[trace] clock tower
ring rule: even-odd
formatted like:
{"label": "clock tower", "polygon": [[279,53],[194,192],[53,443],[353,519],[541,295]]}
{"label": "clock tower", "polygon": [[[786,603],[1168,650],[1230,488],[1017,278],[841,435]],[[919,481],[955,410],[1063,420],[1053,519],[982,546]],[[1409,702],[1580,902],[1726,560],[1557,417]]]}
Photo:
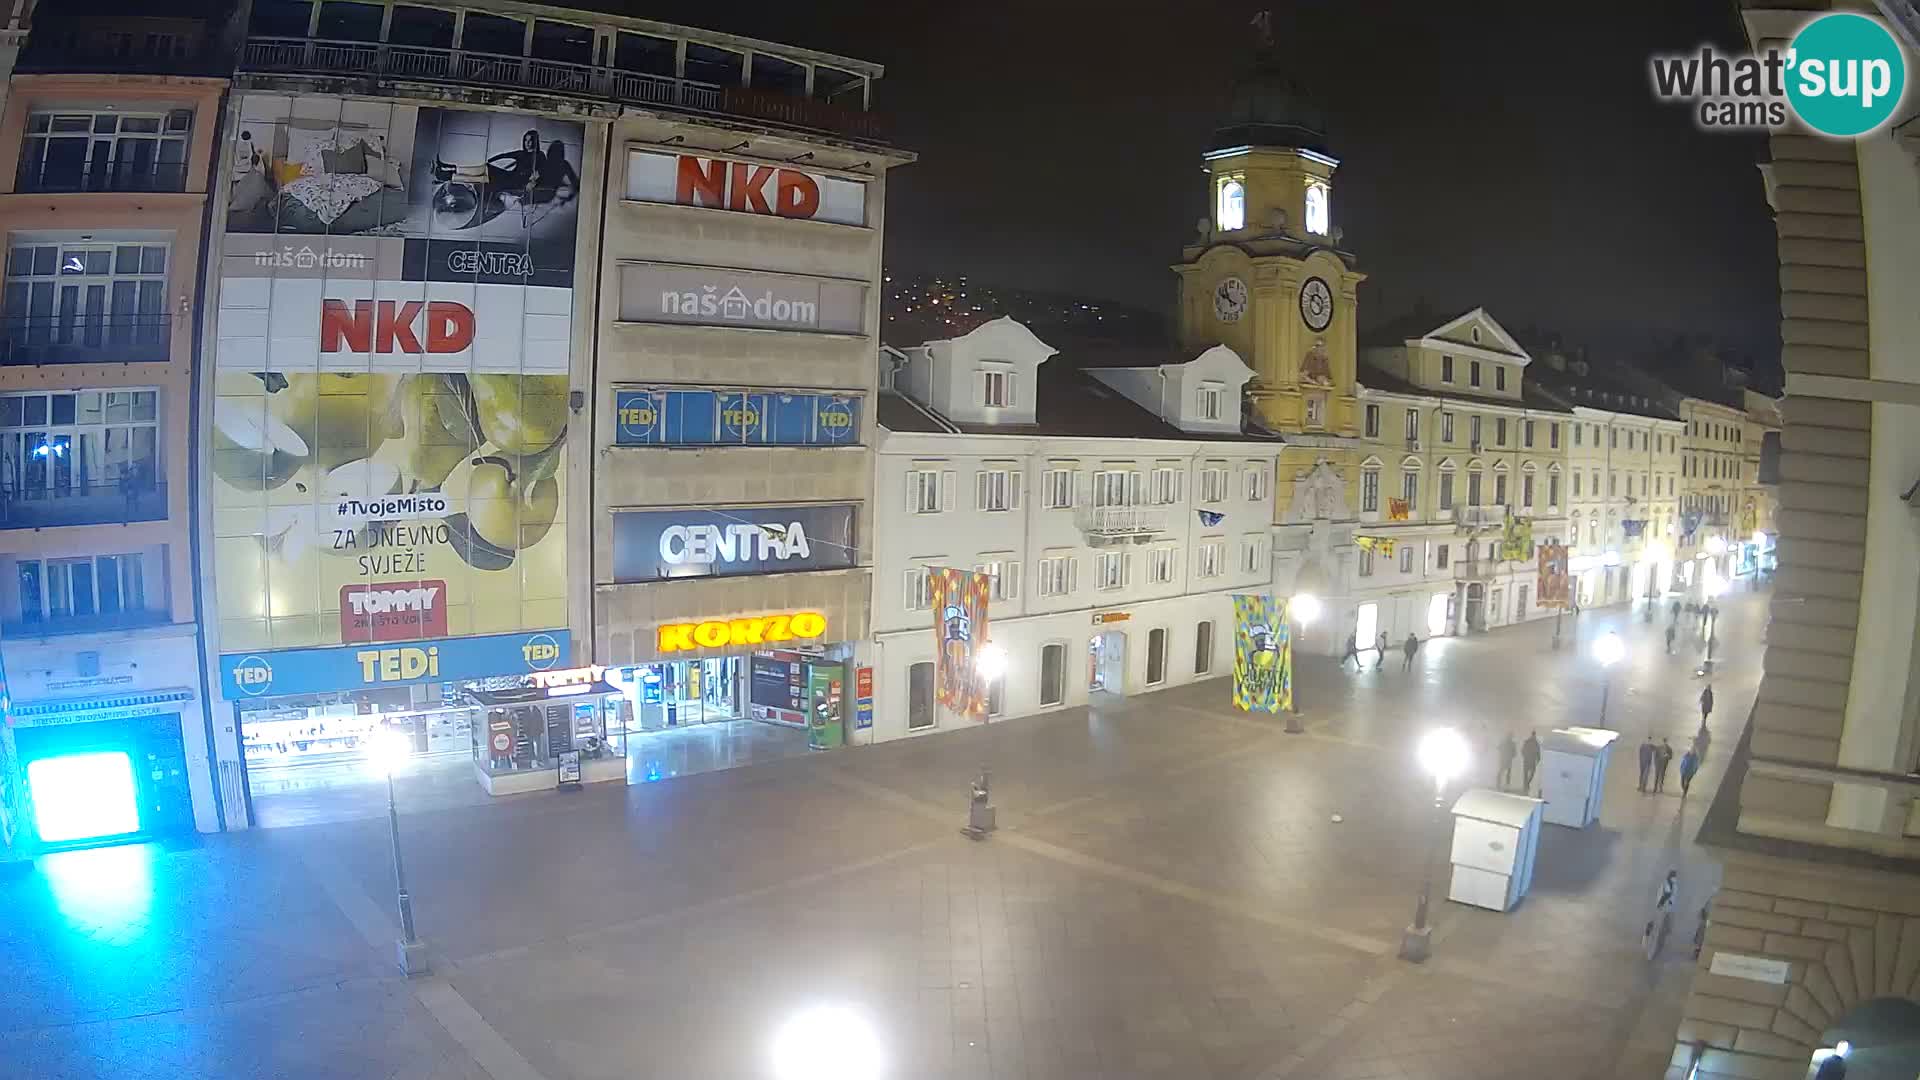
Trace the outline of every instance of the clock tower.
{"label": "clock tower", "polygon": [[1357,356],[1355,295],[1361,279],[1351,254],[1341,249],[1332,185],[1338,161],[1327,151],[1324,118],[1280,67],[1265,18],[1255,20],[1261,39],[1255,68],[1235,88],[1231,105],[1203,155],[1210,213],[1174,268],[1179,277],[1179,318],[1183,346],[1189,351],[1220,343],[1235,349],[1257,376],[1250,390],[1255,420],[1268,429],[1291,435],[1355,436],[1358,420],[1354,385]]}

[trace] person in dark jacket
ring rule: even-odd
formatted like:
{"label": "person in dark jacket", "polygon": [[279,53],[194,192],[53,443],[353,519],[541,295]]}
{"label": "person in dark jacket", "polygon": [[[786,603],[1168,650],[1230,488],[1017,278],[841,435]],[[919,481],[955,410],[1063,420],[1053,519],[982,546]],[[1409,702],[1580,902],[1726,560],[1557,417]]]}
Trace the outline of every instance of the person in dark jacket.
{"label": "person in dark jacket", "polygon": [[1679,769],[1679,774],[1683,801],[1689,791],[1691,783],[1699,767],[1699,760],[1694,750],[1690,747],[1681,757]]}
{"label": "person in dark jacket", "polygon": [[1383,670],[1385,659],[1389,646],[1388,635],[1384,631],[1379,634],[1376,644],[1376,671]]}
{"label": "person in dark jacket", "polygon": [[1498,758],[1499,768],[1497,776],[1497,787],[1504,792],[1510,784],[1512,769],[1517,749],[1510,731],[1503,735],[1498,747]]}
{"label": "person in dark jacket", "polygon": [[1638,790],[1642,793],[1647,793],[1652,767],[1657,753],[1650,734],[1638,749]]}
{"label": "person in dark jacket", "polygon": [[1356,671],[1362,670],[1362,663],[1357,645],[1357,633],[1350,633],[1347,640],[1341,664],[1343,671],[1347,660],[1353,660]]}
{"label": "person in dark jacket", "polygon": [[1714,692],[1710,682],[1702,691],[1699,698],[1703,727],[1710,716],[1714,706]]}
{"label": "person in dark jacket", "polygon": [[1667,773],[1674,756],[1674,751],[1667,739],[1663,738],[1655,751],[1654,766],[1654,793],[1664,793]]}
{"label": "person in dark jacket", "polygon": [[1534,731],[1530,731],[1528,736],[1521,746],[1521,756],[1523,767],[1523,792],[1532,792],[1534,777],[1538,766],[1541,754],[1540,744]]}
{"label": "person in dark jacket", "polygon": [[1403,644],[1405,659],[1403,670],[1410,671],[1413,665],[1416,654],[1421,644],[1416,635],[1410,632]]}
{"label": "person in dark jacket", "polygon": [[1665,649],[1667,655],[1672,655],[1674,643],[1676,638],[1677,626],[1671,623],[1665,632]]}

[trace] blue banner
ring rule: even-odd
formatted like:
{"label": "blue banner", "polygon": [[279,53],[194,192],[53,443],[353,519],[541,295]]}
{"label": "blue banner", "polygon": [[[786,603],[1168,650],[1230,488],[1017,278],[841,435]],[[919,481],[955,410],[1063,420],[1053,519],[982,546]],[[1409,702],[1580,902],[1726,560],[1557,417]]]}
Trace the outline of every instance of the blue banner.
{"label": "blue banner", "polygon": [[449,682],[524,674],[565,666],[570,656],[570,631],[559,629],[541,632],[464,637],[394,643],[282,650],[221,656],[222,694],[232,702],[267,696],[326,692],[438,682]]}
{"label": "blue banner", "polygon": [[839,394],[662,389],[616,391],[616,445],[630,446],[776,445],[781,446],[825,446],[857,444],[859,438],[861,398]]}

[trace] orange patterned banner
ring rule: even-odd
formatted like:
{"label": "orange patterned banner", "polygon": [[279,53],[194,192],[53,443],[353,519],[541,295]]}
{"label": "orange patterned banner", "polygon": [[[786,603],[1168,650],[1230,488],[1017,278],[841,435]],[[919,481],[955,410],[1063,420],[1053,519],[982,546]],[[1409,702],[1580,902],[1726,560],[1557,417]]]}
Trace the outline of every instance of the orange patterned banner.
{"label": "orange patterned banner", "polygon": [[987,641],[989,595],[992,579],[989,575],[948,568],[932,569],[929,582],[936,639],[935,700],[962,716],[985,721],[988,709],[988,689],[977,668],[978,647]]}

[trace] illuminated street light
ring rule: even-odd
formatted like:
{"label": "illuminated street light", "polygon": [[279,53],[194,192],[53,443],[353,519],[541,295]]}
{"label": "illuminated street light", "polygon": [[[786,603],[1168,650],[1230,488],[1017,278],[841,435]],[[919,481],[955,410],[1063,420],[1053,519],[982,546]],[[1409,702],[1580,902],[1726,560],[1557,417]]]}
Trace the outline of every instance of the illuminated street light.
{"label": "illuminated street light", "polygon": [[975,662],[977,670],[984,680],[990,682],[1001,677],[1005,673],[1008,662],[1008,655],[1005,649],[992,641],[984,642],[976,653]]}
{"label": "illuminated street light", "polygon": [[1322,605],[1318,598],[1310,593],[1301,593],[1293,597],[1290,604],[1292,617],[1304,627],[1317,619],[1321,613]]}
{"label": "illuminated street light", "polygon": [[[1310,592],[1302,592],[1293,596],[1288,604],[1288,613],[1301,627],[1303,640],[1306,627],[1322,614],[1322,604],[1318,597]],[[1299,689],[1296,669],[1292,683],[1285,727],[1286,733],[1297,734],[1304,733],[1298,703]]]}
{"label": "illuminated street light", "polygon": [[393,781],[394,773],[412,752],[411,738],[401,732],[384,727],[371,738],[367,751],[368,760],[385,776],[387,786],[391,852],[396,885],[396,896],[401,925],[401,938],[397,945],[397,958],[402,971],[408,975],[424,973],[426,969],[424,945],[417,937],[410,894],[405,877]]}
{"label": "illuminated street light", "polygon": [[[1465,739],[1453,728],[1443,727],[1428,731],[1418,743],[1416,755],[1421,768],[1433,777],[1435,786],[1434,805],[1437,818],[1445,822],[1445,792],[1448,781],[1465,773],[1470,761],[1470,749]],[[1416,907],[1414,922],[1405,931],[1399,953],[1401,959],[1416,963],[1422,962],[1430,956],[1431,936],[1428,917],[1433,871],[1433,845],[1429,844],[1422,884]]]}
{"label": "illuminated street light", "polygon": [[1598,726],[1605,728],[1610,687],[1610,670],[1625,654],[1624,643],[1618,634],[1610,631],[1596,641],[1593,648],[1593,657],[1602,669],[1602,693]]}
{"label": "illuminated street light", "polygon": [[790,1018],[775,1035],[772,1048],[774,1074],[777,1080],[875,1080],[882,1075],[882,1056],[878,1038],[870,1024],[853,1010],[842,1007],[824,1006],[806,1010]]}
{"label": "illuminated street light", "polygon": [[1710,556],[1717,557],[1724,554],[1727,549],[1727,541],[1718,534],[1708,538],[1706,545],[1707,551]]}

